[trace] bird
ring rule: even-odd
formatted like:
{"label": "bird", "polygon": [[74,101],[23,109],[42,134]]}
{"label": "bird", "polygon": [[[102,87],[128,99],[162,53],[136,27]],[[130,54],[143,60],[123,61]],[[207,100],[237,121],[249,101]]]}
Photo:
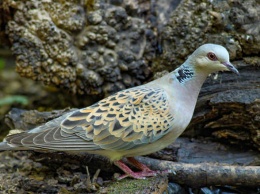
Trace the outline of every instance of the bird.
{"label": "bird", "polygon": [[[59,151],[75,153],[85,152],[91,154],[96,154],[104,156],[108,158],[125,173],[118,178],[119,180],[128,177],[139,179],[157,175],[161,173],[168,173],[171,171],[155,171],[138,161],[134,156],[146,155],[161,150],[174,142],[183,132],[191,121],[199,93],[202,86],[208,75],[214,72],[223,71],[230,71],[238,75],[238,70],[230,63],[229,54],[225,47],[216,44],[208,43],[197,48],[186,60],[183,64],[173,71],[157,79],[142,85],[120,91],[105,98],[88,107],[74,110],[33,129],[28,131],[10,135],[6,137],[0,144],[0,151],[13,150]],[[141,171],[135,172],[127,165],[123,162],[123,158]]]}

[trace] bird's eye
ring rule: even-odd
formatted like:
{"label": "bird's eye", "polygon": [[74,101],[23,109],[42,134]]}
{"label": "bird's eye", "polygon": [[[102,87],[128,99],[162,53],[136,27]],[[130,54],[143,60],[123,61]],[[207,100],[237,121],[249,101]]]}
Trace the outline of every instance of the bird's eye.
{"label": "bird's eye", "polygon": [[215,61],[217,60],[217,58],[215,54],[211,52],[210,51],[207,55],[207,56],[210,60]]}

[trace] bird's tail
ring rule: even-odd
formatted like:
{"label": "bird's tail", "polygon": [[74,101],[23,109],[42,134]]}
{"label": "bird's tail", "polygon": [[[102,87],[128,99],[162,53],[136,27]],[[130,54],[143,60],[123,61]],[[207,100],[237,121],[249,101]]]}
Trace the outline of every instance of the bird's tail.
{"label": "bird's tail", "polygon": [[15,148],[8,145],[7,142],[0,142],[0,152],[3,151],[11,150],[15,150]]}

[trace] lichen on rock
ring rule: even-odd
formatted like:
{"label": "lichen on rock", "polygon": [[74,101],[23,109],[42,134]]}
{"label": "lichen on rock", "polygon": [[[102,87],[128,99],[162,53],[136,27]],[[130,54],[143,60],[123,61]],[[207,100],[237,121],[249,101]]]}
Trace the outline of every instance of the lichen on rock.
{"label": "lichen on rock", "polygon": [[12,49],[17,61],[17,72],[23,76],[55,86],[67,89],[74,93],[93,95],[99,95],[110,94],[122,89],[142,84],[149,77],[151,72],[149,66],[156,51],[156,32],[151,24],[140,15],[140,8],[132,1],[113,1],[109,2],[101,0],[93,1],[84,1],[80,2],[71,0],[69,1],[32,1],[6,1],[6,4],[14,10],[14,15],[12,19],[8,21],[8,35],[12,45]]}

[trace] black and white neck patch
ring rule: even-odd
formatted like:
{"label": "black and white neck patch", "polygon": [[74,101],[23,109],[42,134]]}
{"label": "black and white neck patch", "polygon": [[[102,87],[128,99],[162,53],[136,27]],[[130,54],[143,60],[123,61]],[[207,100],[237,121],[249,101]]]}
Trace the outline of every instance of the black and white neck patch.
{"label": "black and white neck patch", "polygon": [[187,80],[191,79],[194,75],[194,71],[189,67],[185,66],[181,66],[177,71],[178,75],[176,76],[177,80],[181,83],[185,82]]}

